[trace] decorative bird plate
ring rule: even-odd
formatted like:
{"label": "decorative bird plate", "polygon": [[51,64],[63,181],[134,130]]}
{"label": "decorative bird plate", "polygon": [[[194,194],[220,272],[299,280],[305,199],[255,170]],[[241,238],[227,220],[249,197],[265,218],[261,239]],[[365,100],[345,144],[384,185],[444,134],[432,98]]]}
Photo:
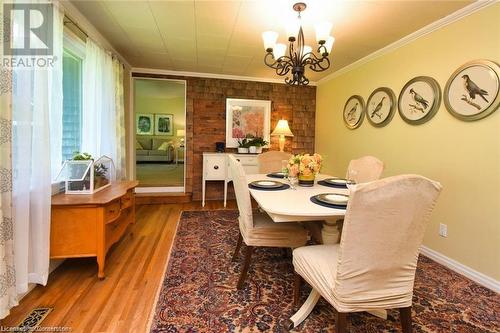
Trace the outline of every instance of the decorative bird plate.
{"label": "decorative bird plate", "polygon": [[441,90],[437,81],[431,77],[423,76],[418,76],[407,82],[401,91],[398,100],[398,107],[399,113],[403,120],[409,124],[416,125],[424,123],[430,120],[436,113],[440,107],[441,99]]}
{"label": "decorative bird plate", "polygon": [[472,121],[481,119],[493,113],[500,105],[500,67],[497,63],[486,60],[474,60],[463,65],[454,72],[449,79],[444,90],[444,102],[448,110],[451,114],[459,119],[466,121]]}
{"label": "decorative bird plate", "polygon": [[350,129],[354,129],[359,127],[362,123],[364,118],[364,111],[365,105],[364,101],[362,97],[358,95],[352,95],[347,101],[344,107],[343,116],[344,122],[346,126]]}
{"label": "decorative bird plate", "polygon": [[389,88],[385,87],[381,87],[374,90],[368,99],[365,109],[366,113],[366,117],[371,124],[376,127],[382,127],[388,124],[392,120],[394,113],[396,105],[396,98],[393,91]]}

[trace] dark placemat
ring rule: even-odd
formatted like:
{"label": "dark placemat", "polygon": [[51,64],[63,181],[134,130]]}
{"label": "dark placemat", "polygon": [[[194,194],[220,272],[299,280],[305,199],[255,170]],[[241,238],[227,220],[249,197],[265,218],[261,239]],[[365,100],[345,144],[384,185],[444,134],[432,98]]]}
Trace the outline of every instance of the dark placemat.
{"label": "dark placemat", "polygon": [[337,185],[329,183],[323,180],[316,182],[320,185],[321,185],[334,188],[338,188],[347,189],[347,186],[345,185]]}
{"label": "dark placemat", "polygon": [[289,188],[291,187],[287,184],[283,184],[282,186],[274,188],[265,188],[254,186],[250,184],[248,186],[250,189],[266,191],[276,191],[285,190]]}
{"label": "dark placemat", "polygon": [[283,179],[284,177],[284,175],[281,175],[273,173],[270,173],[265,176],[272,178],[276,178]]}
{"label": "dark placemat", "polygon": [[345,210],[347,206],[341,205],[329,204],[321,201],[316,198],[316,196],[311,196],[313,197],[310,197],[311,202],[312,202],[319,205],[330,208],[343,209]]}

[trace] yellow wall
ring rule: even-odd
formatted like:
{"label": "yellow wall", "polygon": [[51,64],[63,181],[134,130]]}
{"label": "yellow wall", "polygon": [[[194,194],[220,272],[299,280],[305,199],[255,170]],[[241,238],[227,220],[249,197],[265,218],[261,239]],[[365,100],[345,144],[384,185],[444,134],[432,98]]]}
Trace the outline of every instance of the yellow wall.
{"label": "yellow wall", "polygon": [[[444,188],[426,233],[424,245],[500,281],[500,109],[487,118],[474,122],[463,122],[453,117],[446,109],[443,102],[436,116],[427,123],[419,126],[412,126],[405,123],[396,111],[394,118],[385,128],[375,128],[365,119],[361,127],[355,130],[349,130],[343,125],[342,110],[348,97],[355,94],[363,96],[365,102],[372,91],[378,87],[385,86],[392,88],[397,96],[406,82],[416,76],[425,75],[434,77],[443,89],[451,73],[465,62],[476,59],[488,59],[500,63],[500,3],[477,12],[333,79],[319,85],[317,92],[316,133],[315,144],[318,152],[327,156],[323,172],[343,176],[350,160],[365,155],[373,155],[386,162],[384,177],[407,173],[420,174],[440,182]],[[439,237],[439,223],[448,224],[448,238]],[[335,50],[331,54],[335,62]]]}

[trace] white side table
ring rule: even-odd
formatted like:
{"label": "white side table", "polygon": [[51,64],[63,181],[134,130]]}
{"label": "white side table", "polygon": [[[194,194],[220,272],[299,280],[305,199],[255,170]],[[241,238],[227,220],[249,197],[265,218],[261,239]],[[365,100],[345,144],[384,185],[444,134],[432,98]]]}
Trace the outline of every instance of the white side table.
{"label": "white side table", "polygon": [[[232,180],[229,170],[228,161],[229,161],[227,157],[230,153],[211,153],[205,152],[203,155],[202,189],[202,206],[205,206],[206,181],[224,181],[224,207],[226,207],[227,199],[227,184]],[[244,169],[247,174],[254,174],[258,173],[259,168],[257,155],[253,154],[231,154],[243,165]]]}
{"label": "white side table", "polygon": [[[184,146],[180,146],[175,149],[175,160],[176,166],[180,161],[184,162],[185,147]],[[182,159],[179,158],[179,154],[182,150],[183,155]]]}

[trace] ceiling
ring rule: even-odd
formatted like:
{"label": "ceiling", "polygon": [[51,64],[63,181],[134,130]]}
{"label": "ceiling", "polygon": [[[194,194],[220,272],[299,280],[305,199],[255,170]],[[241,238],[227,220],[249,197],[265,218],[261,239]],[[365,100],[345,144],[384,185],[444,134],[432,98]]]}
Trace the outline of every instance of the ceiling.
{"label": "ceiling", "polygon": [[[261,36],[262,31],[273,30],[280,33],[279,42],[286,43],[284,23],[295,15],[291,7],[295,1],[282,0],[228,1],[144,1],[108,1],[70,0],[82,13],[108,40],[133,67],[269,78],[278,78],[274,71],[263,64],[264,51]],[[419,29],[468,5],[473,1],[359,1],[337,0],[308,0],[308,7],[302,16],[306,44],[315,46],[314,22],[326,19],[333,23],[332,34],[336,39],[330,58],[332,64],[328,72],[316,73],[306,70],[306,75],[312,81],[316,81]]]}

